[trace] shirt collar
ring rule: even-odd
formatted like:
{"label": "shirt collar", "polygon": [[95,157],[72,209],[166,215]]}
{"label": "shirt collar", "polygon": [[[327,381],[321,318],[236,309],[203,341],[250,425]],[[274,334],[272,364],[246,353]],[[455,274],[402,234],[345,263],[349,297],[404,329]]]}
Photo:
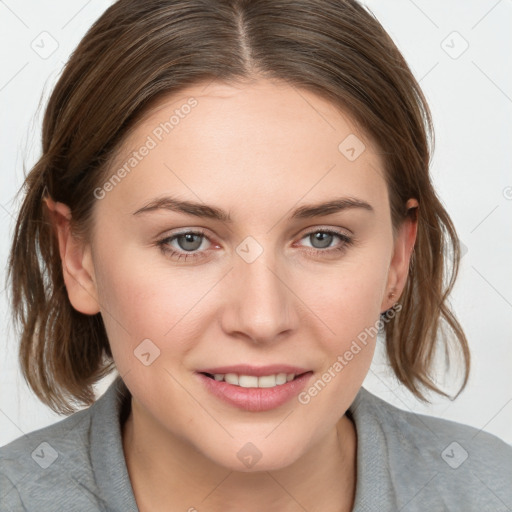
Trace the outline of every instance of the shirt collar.
{"label": "shirt collar", "polygon": [[121,420],[121,414],[130,397],[130,393],[119,375],[111,384],[103,396],[95,402],[91,422],[91,463],[97,486],[106,511],[133,512],[138,511],[125,460],[122,443]]}
{"label": "shirt collar", "polygon": [[[126,465],[122,443],[121,421],[129,406],[130,392],[119,375],[112,383],[104,394],[92,407],[91,454],[91,463],[100,495],[108,511],[137,512],[138,510]],[[362,512],[368,510],[388,510],[397,509],[394,492],[390,475],[386,450],[386,437],[376,414],[372,412],[373,402],[371,393],[362,387],[346,413],[354,422],[357,435],[357,445],[356,492],[353,512]]]}
{"label": "shirt collar", "polygon": [[375,411],[374,396],[362,386],[353,402],[346,413],[352,418],[356,428],[357,440],[357,447],[356,492],[353,512],[361,512],[371,510],[398,510],[389,467],[386,437],[378,416]]}

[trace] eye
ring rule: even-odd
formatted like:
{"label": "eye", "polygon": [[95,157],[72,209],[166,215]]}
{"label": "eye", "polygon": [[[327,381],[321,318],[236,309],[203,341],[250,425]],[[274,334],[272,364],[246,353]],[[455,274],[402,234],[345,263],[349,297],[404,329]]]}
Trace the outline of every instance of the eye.
{"label": "eye", "polygon": [[186,233],[173,237],[178,243],[181,249],[187,251],[194,251],[198,250],[201,245],[203,241],[202,239],[203,235],[198,233]]}
{"label": "eye", "polygon": [[[315,231],[311,231],[303,236],[301,240],[308,239],[312,244],[310,252],[314,254],[327,254],[336,253],[347,250],[350,245],[354,243],[354,239],[342,232],[330,229],[316,229]],[[330,246],[337,237],[342,243],[334,247]]]}
{"label": "eye", "polygon": [[[200,230],[189,230],[166,237],[158,241],[156,244],[162,252],[177,261],[181,259],[186,260],[190,259],[195,260],[208,257],[206,248],[204,247],[200,250],[205,240],[209,240],[204,231]],[[317,255],[324,255],[342,252],[347,250],[350,245],[354,243],[354,239],[342,232],[325,228],[327,229],[317,229],[302,236],[300,240],[309,239],[313,245],[308,248],[307,252]],[[333,247],[331,246],[336,237],[343,242]]]}
{"label": "eye", "polygon": [[[169,255],[174,259],[178,260],[182,258],[185,260],[190,259],[194,259],[206,257],[204,250],[200,252],[195,252],[203,245],[203,241],[208,239],[203,231],[199,230],[197,231],[187,231],[167,237],[157,242],[157,244],[163,253]],[[178,251],[171,245],[174,241],[176,243]]]}

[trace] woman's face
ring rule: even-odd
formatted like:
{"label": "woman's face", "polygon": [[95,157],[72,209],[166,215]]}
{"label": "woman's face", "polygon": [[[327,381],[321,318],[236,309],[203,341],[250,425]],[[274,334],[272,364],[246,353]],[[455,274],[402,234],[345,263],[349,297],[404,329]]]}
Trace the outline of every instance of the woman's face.
{"label": "woman's face", "polygon": [[[95,191],[94,231],[83,261],[90,273],[94,300],[103,317],[117,368],[134,397],[133,411],[218,464],[239,471],[274,469],[289,465],[308,452],[334,428],[355,397],[367,373],[373,355],[379,314],[393,304],[387,292],[402,285],[399,264],[406,269],[407,263],[393,261],[394,249],[405,242],[405,234],[394,242],[383,163],[368,139],[330,104],[309,92],[262,80],[246,87],[215,83],[197,85],[164,100],[130,135],[111,170],[111,180]],[[297,381],[282,384],[283,377],[256,380],[259,368],[264,375],[310,372]],[[236,384],[217,381],[198,372],[245,374]],[[69,292],[74,306],[81,309],[80,301]],[[234,371],[222,367],[244,365]],[[254,388],[257,383],[275,387]]]}

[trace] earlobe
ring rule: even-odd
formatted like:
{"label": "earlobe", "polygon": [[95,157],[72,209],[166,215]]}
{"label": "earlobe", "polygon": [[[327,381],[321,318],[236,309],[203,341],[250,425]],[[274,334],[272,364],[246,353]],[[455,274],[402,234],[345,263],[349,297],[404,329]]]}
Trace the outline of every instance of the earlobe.
{"label": "earlobe", "polygon": [[[381,312],[385,311],[391,307],[396,303],[406,285],[411,257],[414,250],[417,232],[417,217],[410,216],[405,219],[400,228],[394,244],[394,250],[393,255],[388,272],[387,284],[381,306]],[[406,206],[407,210],[418,207],[418,202],[414,199],[409,199]]]}
{"label": "earlobe", "polygon": [[94,269],[90,246],[72,234],[70,227],[71,212],[68,206],[63,203],[53,201],[49,196],[44,199],[53,228],[58,240],[59,251],[62,265],[63,276],[69,299],[73,307],[79,312],[90,315],[94,315],[100,311],[94,274]]}

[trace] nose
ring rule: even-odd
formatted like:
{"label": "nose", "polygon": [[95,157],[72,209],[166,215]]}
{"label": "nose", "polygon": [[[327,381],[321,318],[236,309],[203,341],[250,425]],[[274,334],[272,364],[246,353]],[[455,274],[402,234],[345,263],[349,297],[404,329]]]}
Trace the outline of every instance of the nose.
{"label": "nose", "polygon": [[295,330],[298,323],[297,299],[290,285],[290,272],[286,270],[284,263],[273,256],[270,251],[264,251],[254,261],[249,262],[240,257],[235,258],[234,266],[226,283],[229,299],[222,314],[222,325],[225,332],[232,336],[242,337],[260,344],[274,342]]}

